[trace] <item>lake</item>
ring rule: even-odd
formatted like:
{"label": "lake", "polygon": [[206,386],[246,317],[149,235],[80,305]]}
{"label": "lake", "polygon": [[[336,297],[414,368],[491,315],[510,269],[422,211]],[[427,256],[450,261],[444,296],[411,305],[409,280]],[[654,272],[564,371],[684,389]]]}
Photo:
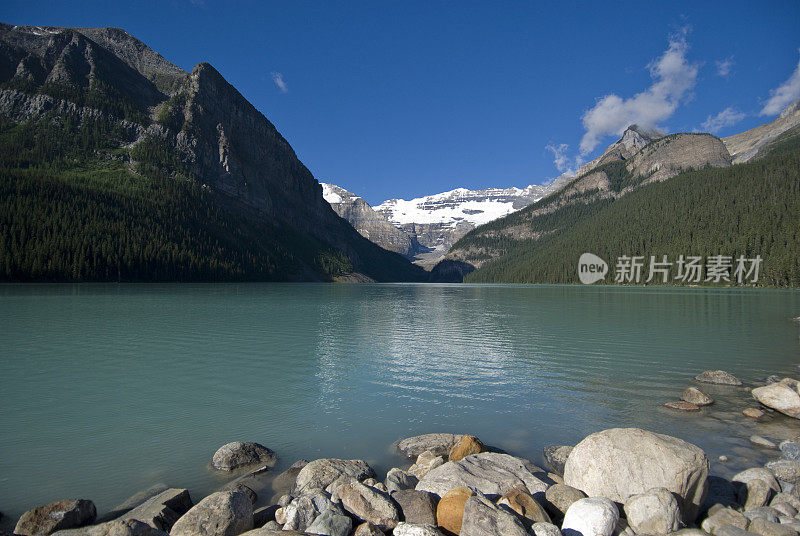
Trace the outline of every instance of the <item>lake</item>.
{"label": "lake", "polygon": [[[752,386],[770,374],[794,375],[800,356],[800,292],[768,290],[491,285],[319,284],[87,285],[0,285],[0,395],[0,510],[13,519],[31,507],[66,497],[92,498],[101,514],[139,490],[157,483],[189,488],[195,501],[231,479],[208,466],[215,449],[231,440],[257,441],[278,452],[278,472],[299,458],[364,458],[380,473],[402,462],[389,447],[401,437],[436,431],[473,433],[489,444],[541,463],[541,448],[550,444],[574,444],[593,431],[616,426],[634,426],[681,437],[704,448],[712,460],[712,472],[725,475],[768,459],[772,454],[749,446],[748,438],[753,432],[781,439],[800,435],[800,421],[778,415],[758,424],[741,416],[742,408],[757,405],[744,388],[700,386],[718,401],[695,415],[662,408],[664,402],[677,399],[696,374],[706,369],[724,368]],[[721,453],[731,458],[727,464],[716,460]]]}

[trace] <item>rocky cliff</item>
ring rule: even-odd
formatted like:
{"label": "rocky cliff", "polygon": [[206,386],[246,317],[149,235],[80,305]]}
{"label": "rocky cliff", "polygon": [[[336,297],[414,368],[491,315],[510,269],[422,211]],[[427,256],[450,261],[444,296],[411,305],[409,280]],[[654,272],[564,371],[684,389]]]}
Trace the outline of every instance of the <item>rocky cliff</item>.
{"label": "rocky cliff", "polygon": [[[308,236],[316,249],[329,248],[333,255],[344,255],[352,269],[376,280],[421,279],[426,274],[398,255],[382,250],[354,231],[323,199],[321,187],[271,122],[252,105],[209,64],[201,62],[188,74],[122,30],[113,28],[94,29],[15,26],[0,23],[0,118],[14,123],[44,120],[55,128],[76,123],[90,129],[90,121],[101,121],[114,137],[94,137],[87,154],[105,161],[123,159],[128,171],[137,172],[137,163],[131,156],[136,148],[148,147],[145,153],[159,161],[158,167],[168,174],[186,176],[213,195],[220,206],[275,234],[278,227]],[[299,278],[313,278],[314,269],[301,260],[309,251],[294,253],[290,250],[280,252],[281,258],[294,259]]]}
{"label": "rocky cliff", "polygon": [[745,162],[757,156],[760,149],[784,133],[800,124],[800,99],[786,107],[776,119],[768,123],[729,137],[722,138],[735,164]]}

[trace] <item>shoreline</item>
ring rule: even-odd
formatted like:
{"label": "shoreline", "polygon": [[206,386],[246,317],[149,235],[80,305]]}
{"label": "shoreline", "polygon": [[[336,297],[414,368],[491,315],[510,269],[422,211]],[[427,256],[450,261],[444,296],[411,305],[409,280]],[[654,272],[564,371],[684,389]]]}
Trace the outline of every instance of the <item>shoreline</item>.
{"label": "shoreline", "polygon": [[[371,501],[390,512],[392,504],[397,513],[386,525],[375,525],[384,528],[383,534],[419,534],[428,535],[442,529],[437,510],[433,510],[433,523],[421,523],[441,528],[415,527],[405,518],[402,501],[393,499],[395,493],[412,489],[416,493],[401,493],[401,495],[420,495],[416,492],[433,493],[437,504],[444,500],[450,490],[463,487],[455,484],[467,484],[471,492],[460,491],[464,504],[471,499],[472,508],[480,511],[482,516],[488,516],[511,527],[516,527],[519,523],[526,534],[556,536],[555,530],[562,530],[561,535],[580,536],[569,531],[575,531],[570,516],[565,520],[559,519],[559,515],[567,517],[567,511],[553,510],[554,506],[546,492],[552,488],[562,490],[561,486],[577,483],[575,474],[585,474],[587,470],[573,471],[572,477],[565,468],[568,463],[578,466],[578,455],[572,456],[573,449],[591,443],[604,435],[625,434],[630,432],[618,432],[632,429],[617,428],[593,433],[579,442],[577,447],[566,445],[545,447],[542,457],[545,462],[544,469],[530,461],[485,445],[476,436],[456,434],[437,433],[411,437],[392,443],[390,447],[405,455],[407,462],[378,475],[366,462],[325,459],[313,460],[311,464],[304,460],[297,461],[285,471],[275,476],[271,469],[276,465],[277,455],[269,449],[254,443],[237,443],[225,445],[215,454],[213,464],[209,469],[220,475],[229,474],[232,480],[219,489],[229,491],[217,491],[194,504],[188,490],[163,486],[156,486],[135,495],[116,508],[112,509],[113,515],[107,512],[97,512],[92,502],[90,507],[82,502],[80,508],[72,503],[73,511],[91,510],[95,513],[84,512],[74,526],[83,528],[67,533],[75,536],[105,534],[104,530],[125,530],[132,534],[139,534],[142,529],[148,534],[162,534],[190,512],[198,513],[209,508],[208,504],[225,496],[225,500],[242,503],[235,508],[229,505],[224,508],[229,518],[232,514],[230,508],[248,510],[243,504],[240,495],[245,496],[250,507],[249,521],[241,521],[241,527],[259,525],[260,530],[247,536],[267,536],[278,521],[283,521],[281,528],[321,530],[319,526],[313,526],[313,521],[324,513],[329,512],[318,524],[346,525],[349,519],[350,527],[348,532],[340,530],[336,536],[345,536],[354,533],[358,522],[368,522],[373,514],[359,509]],[[782,457],[766,464],[766,467],[750,467],[744,472],[748,474],[758,473],[760,477],[751,480],[768,480],[769,493],[762,490],[748,491],[751,487],[762,485],[736,481],[742,478],[739,473],[730,479],[720,476],[710,469],[712,464],[728,463],[729,455],[720,455],[717,461],[697,447],[677,438],[641,431],[645,438],[640,446],[634,441],[625,453],[639,450],[656,436],[665,438],[701,452],[704,468],[695,470],[705,474],[703,478],[704,485],[711,488],[711,497],[716,497],[721,485],[728,490],[728,499],[735,496],[737,500],[719,507],[708,505],[705,497],[693,507],[698,511],[689,516],[704,512],[705,517],[686,518],[685,503],[679,509],[681,516],[680,527],[707,526],[720,520],[713,516],[725,515],[724,520],[732,522],[722,524],[719,531],[709,530],[722,536],[744,536],[740,534],[727,534],[721,528],[732,523],[742,525],[741,518],[728,510],[739,512],[749,505],[747,511],[757,508],[767,507],[773,495],[780,494],[779,498],[788,501],[783,495],[795,496],[800,506],[800,487],[795,488],[795,483],[800,483],[800,423],[793,437],[777,438],[776,442],[762,436],[749,439],[754,445]],[[683,394],[682,408],[666,410],[672,412],[687,411],[686,417],[693,415],[710,400],[702,399],[706,392],[719,392],[727,389],[755,391],[750,409],[766,412],[793,413],[794,409],[771,407],[755,399],[756,394],[773,406],[780,405],[771,398],[762,396],[764,391],[775,390],[788,386],[796,392],[800,392],[800,385],[795,381],[772,376],[759,387],[754,388],[743,385],[730,375],[721,371],[707,371],[695,379]],[[148,527],[138,526],[115,527],[123,520],[151,516],[154,502],[164,499],[165,493],[170,496],[170,504],[181,504],[167,516],[169,527],[151,519],[137,519]],[[615,501],[617,516],[613,530],[597,533],[606,536],[629,536],[646,533],[633,531],[630,526],[622,528],[617,525],[628,516],[632,515],[636,520],[636,514],[627,513],[626,502],[619,497],[606,497]],[[792,526],[795,533],[800,533],[800,518],[780,521],[777,515],[765,517],[768,522]],[[310,512],[300,507],[307,504],[309,493],[328,506]],[[594,482],[584,482],[579,486],[569,486],[577,489],[588,488],[613,478],[613,474],[607,472],[596,478]],[[336,477],[322,486],[319,482],[306,485],[304,478],[328,478],[328,473],[335,473]],[[537,504],[544,513],[539,521],[531,521],[526,515],[530,508],[536,510]],[[586,508],[598,508],[613,518],[609,504],[600,505],[587,503]],[[218,458],[223,457],[226,451],[233,462],[228,463],[230,472],[218,464]],[[666,496],[636,499],[646,503],[654,501],[662,506]],[[790,435],[794,419],[800,419],[800,405],[785,429]],[[511,491],[519,485],[510,486],[509,482],[524,484],[523,495]],[[598,462],[590,460],[593,455],[603,457],[603,449],[589,456],[588,467],[594,467]],[[470,524],[472,510],[464,509],[462,517],[467,515],[466,524]],[[534,527],[534,523],[554,522],[555,525],[544,527]],[[215,507],[202,515],[203,519],[220,509]],[[343,498],[337,488],[343,485],[348,485]],[[309,477],[316,465],[320,468],[316,477]],[[740,529],[744,530],[754,522],[745,516],[748,521]],[[588,489],[588,496],[598,496],[597,490]],[[636,495],[647,495],[649,489],[641,489]],[[696,381],[704,375],[711,383]],[[770,472],[777,486],[765,476]],[[755,419],[756,424],[765,418],[763,414]],[[766,499],[753,499],[757,494],[764,495]],[[2,519],[3,526],[8,526],[10,519]],[[480,475],[479,481],[470,481],[476,475]],[[776,536],[772,533],[763,534],[763,529],[760,536]],[[664,469],[659,461],[654,467]],[[757,522],[755,527],[759,529],[763,522]],[[36,517],[29,512],[22,516]],[[764,503],[754,507],[754,501]],[[513,534],[518,528],[508,528]],[[686,401],[689,396],[696,397],[691,401]],[[101,525],[87,525],[90,521]],[[141,503],[150,504],[144,509]],[[217,534],[212,532],[204,532],[201,534]],[[578,496],[575,492],[568,490],[574,496]],[[618,441],[612,438],[611,445]],[[528,506],[519,506],[520,501]],[[509,492],[516,498],[510,499]],[[775,527],[768,526],[774,533]],[[744,414],[741,419],[749,419]],[[160,519],[165,517],[162,511]],[[285,531],[277,533],[291,534]],[[574,462],[567,462],[572,457]],[[145,515],[142,510],[149,510]],[[706,521],[710,516],[713,521]],[[604,458],[607,464],[610,459]],[[301,483],[298,487],[298,476]],[[236,533],[241,535],[245,530]],[[800,394],[796,395],[800,402]]]}

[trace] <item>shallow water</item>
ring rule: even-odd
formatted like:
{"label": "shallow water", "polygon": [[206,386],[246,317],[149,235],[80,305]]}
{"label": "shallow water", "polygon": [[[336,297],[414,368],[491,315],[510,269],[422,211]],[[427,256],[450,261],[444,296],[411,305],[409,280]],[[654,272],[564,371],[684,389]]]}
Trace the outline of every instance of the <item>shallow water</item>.
{"label": "shallow water", "polygon": [[[751,386],[772,373],[791,375],[800,361],[800,325],[790,319],[800,315],[800,293],[792,291],[492,285],[211,284],[207,285],[0,285],[0,510],[12,519],[30,507],[66,497],[90,497],[102,513],[143,488],[160,482],[189,489],[196,500],[231,478],[209,469],[210,456],[222,444],[235,440],[258,441],[278,452],[281,468],[300,458],[339,457],[366,459],[380,472],[400,463],[388,446],[401,437],[434,431],[471,432],[487,443],[540,463],[543,445],[575,443],[593,431],[616,426],[636,426],[681,437],[704,448],[712,459],[712,472],[727,475],[740,468],[766,461],[773,453],[749,447],[748,438],[753,432],[780,439],[800,435],[800,421],[772,415],[766,423],[752,423],[739,412],[754,402],[744,388],[705,386],[718,402],[698,414],[684,414],[661,407],[664,402],[677,399],[696,373],[706,369],[726,368]],[[721,453],[730,456],[727,465],[715,460]]]}

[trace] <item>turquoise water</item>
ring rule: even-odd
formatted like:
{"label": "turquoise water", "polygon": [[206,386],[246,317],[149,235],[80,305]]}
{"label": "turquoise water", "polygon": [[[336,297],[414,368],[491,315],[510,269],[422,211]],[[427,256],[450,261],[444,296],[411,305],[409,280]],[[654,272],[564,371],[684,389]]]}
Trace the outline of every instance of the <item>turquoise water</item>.
{"label": "turquoise water", "polygon": [[101,512],[156,482],[189,489],[197,500],[229,479],[208,467],[215,448],[232,440],[258,441],[277,451],[283,467],[300,458],[341,457],[366,459],[380,471],[400,463],[388,446],[399,437],[435,431],[467,432],[512,453],[538,461],[546,444],[573,444],[595,430],[616,426],[637,426],[682,437],[705,448],[714,459],[722,453],[732,458],[728,464],[714,463],[711,470],[722,474],[769,456],[748,446],[747,437],[756,432],[775,437],[800,435],[800,422],[779,416],[762,425],[745,420],[739,412],[752,402],[744,389],[708,387],[719,402],[697,415],[678,414],[660,405],[676,398],[700,370],[718,368],[729,370],[751,385],[771,373],[793,375],[800,358],[800,325],[790,319],[800,315],[800,293],[776,291],[547,286],[280,284],[218,285],[0,285],[0,401],[0,510],[13,518],[26,509],[61,498],[78,496],[93,499]]}

